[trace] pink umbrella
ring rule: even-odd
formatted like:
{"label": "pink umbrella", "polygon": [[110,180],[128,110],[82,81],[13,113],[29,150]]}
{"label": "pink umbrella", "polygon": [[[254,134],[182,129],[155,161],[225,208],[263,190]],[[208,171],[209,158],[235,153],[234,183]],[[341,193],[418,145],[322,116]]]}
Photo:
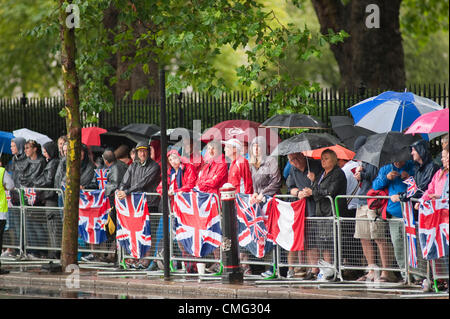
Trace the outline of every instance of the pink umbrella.
{"label": "pink umbrella", "polygon": [[418,117],[411,125],[406,131],[405,134],[426,133],[426,134],[435,133],[439,134],[432,134],[431,138],[441,135],[441,134],[449,131],[449,110],[450,109],[446,108],[441,110],[426,113]]}

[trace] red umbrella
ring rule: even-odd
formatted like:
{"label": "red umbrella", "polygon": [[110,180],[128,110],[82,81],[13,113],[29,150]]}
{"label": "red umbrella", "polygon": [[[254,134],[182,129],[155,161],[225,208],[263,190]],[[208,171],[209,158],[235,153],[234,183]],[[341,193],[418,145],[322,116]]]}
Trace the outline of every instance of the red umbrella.
{"label": "red umbrella", "polygon": [[322,153],[325,149],[329,149],[333,150],[336,154],[338,159],[348,160],[352,160],[356,153],[342,146],[338,145],[333,145],[335,146],[326,147],[308,151],[303,152],[304,156],[311,157],[315,159],[320,159]]}
{"label": "red umbrella", "polygon": [[225,141],[234,138],[249,143],[257,136],[265,136],[267,141],[267,146],[271,149],[275,147],[281,142],[276,130],[268,128],[261,128],[260,123],[248,120],[228,120],[219,123],[205,131],[201,136],[201,140],[206,143],[212,140],[218,140]]}
{"label": "red umbrella", "polygon": [[107,130],[99,127],[85,127],[87,128],[82,128],[82,143],[88,146],[101,146],[100,138],[100,134],[107,132]]}

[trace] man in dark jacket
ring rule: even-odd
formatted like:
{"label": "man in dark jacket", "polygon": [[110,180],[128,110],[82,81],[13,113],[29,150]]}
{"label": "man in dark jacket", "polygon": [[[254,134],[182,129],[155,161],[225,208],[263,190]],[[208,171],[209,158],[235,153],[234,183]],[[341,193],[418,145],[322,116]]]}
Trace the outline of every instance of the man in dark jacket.
{"label": "man in dark jacket", "polygon": [[[108,170],[107,178],[107,182],[105,188],[105,192],[106,196],[110,197],[111,195],[114,196],[114,192],[118,189],[121,182],[128,168],[128,165],[121,161],[117,160],[112,150],[105,150],[102,156],[105,165],[104,168]],[[115,200],[112,198],[112,202]]]}
{"label": "man in dark jacket", "polygon": [[[133,162],[128,168],[119,186],[119,190],[117,193],[118,198],[121,199],[134,192],[139,192],[156,193],[156,190],[161,180],[161,170],[159,165],[149,157],[149,146],[143,142],[139,142],[136,148],[138,159]],[[159,196],[148,196],[147,198],[148,206],[150,211],[157,211],[159,202]]]}
{"label": "man in dark jacket", "polygon": [[[289,194],[296,197],[294,200],[298,200],[301,195],[301,191],[306,187],[312,187],[312,182],[307,176],[310,171],[316,175],[320,175],[322,168],[319,161],[308,159],[301,153],[293,153],[288,155],[288,159],[291,166],[286,182]],[[309,261],[314,262],[316,261],[318,256],[317,243],[314,242],[314,235],[315,230],[308,226],[310,224],[306,223],[305,236],[306,236],[307,254]],[[316,206],[314,199],[311,197],[306,197],[306,205],[305,216],[314,218]],[[288,253],[288,260],[289,264],[293,264],[297,262],[296,260],[298,252],[293,251]],[[287,278],[293,278],[294,274],[294,270],[293,267],[289,267]]]}

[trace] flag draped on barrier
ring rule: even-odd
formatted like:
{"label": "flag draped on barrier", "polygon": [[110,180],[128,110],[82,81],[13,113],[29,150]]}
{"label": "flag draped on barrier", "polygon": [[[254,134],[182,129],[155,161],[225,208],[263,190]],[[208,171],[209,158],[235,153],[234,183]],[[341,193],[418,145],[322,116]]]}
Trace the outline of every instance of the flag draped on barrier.
{"label": "flag draped on barrier", "polygon": [[268,238],[268,231],[265,222],[265,217],[268,204],[267,200],[263,205],[256,204],[250,205],[250,195],[240,194],[236,194],[236,204],[238,227],[238,231],[239,245],[245,248],[257,258],[263,258],[265,254],[273,249],[273,241]]}
{"label": "flag draped on barrier", "polygon": [[105,189],[107,182],[108,169],[95,169],[95,176],[98,186],[99,189]]}
{"label": "flag draped on barrier", "polygon": [[145,256],[145,252],[151,247],[151,239],[150,218],[145,193],[133,193],[120,200],[118,198],[116,194],[115,199],[115,206],[117,214],[117,225],[116,238],[119,242],[121,246],[125,248],[128,254],[130,254],[135,258],[141,258]]}
{"label": "flag draped on barrier", "polygon": [[80,191],[79,204],[79,220],[78,227],[80,236],[85,242],[93,244],[99,244],[107,240],[107,236],[103,226],[107,222],[109,203],[104,190],[94,190],[92,191]]}
{"label": "flag draped on barrier", "polygon": [[213,252],[216,248],[220,246],[222,239],[222,235],[220,225],[220,218],[217,197],[212,193],[192,192],[190,193],[177,193],[174,197],[174,205],[173,209],[175,217],[174,223],[174,227],[176,231],[176,238],[184,248],[187,253],[196,257],[203,257]]}
{"label": "flag draped on barrier", "polygon": [[297,251],[304,250],[304,239],[305,217],[306,200],[304,199],[298,200],[294,202],[285,202],[276,198],[272,198],[269,203],[269,214],[268,227],[270,235],[274,242],[284,249],[290,251]]}
{"label": "flag draped on barrier", "polygon": [[412,203],[409,201],[404,204],[403,217],[408,246],[408,255],[409,265],[412,267],[417,268],[417,243],[415,223],[414,219]]}
{"label": "flag draped on barrier", "polygon": [[449,250],[449,206],[448,199],[439,199],[437,200],[421,201],[419,211],[419,239],[424,259],[428,260],[437,259],[447,255]]}

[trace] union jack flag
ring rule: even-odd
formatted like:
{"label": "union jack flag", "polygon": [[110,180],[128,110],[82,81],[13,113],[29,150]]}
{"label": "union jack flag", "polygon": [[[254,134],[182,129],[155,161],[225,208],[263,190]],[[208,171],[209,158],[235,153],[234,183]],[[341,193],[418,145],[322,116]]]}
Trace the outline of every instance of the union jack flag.
{"label": "union jack flag", "polygon": [[150,214],[149,213],[145,193],[132,193],[121,200],[119,200],[116,194],[115,201],[115,206],[117,213],[117,227],[116,238],[119,242],[121,246],[125,248],[128,254],[130,254],[135,258],[140,258],[144,257],[146,252],[151,246]]}
{"label": "union jack flag", "polygon": [[107,169],[95,169],[95,175],[99,190],[100,189],[105,189],[105,187],[107,183],[107,177],[109,170]]}
{"label": "union jack flag", "polygon": [[409,201],[404,204],[404,208],[402,212],[403,214],[403,218],[408,245],[408,255],[409,265],[414,268],[417,268],[417,243],[415,223],[414,219],[412,203]]}
{"label": "union jack flag", "polygon": [[268,201],[261,205],[256,203],[252,205],[250,203],[250,195],[242,194],[238,193],[235,200],[236,204],[238,225],[238,231],[239,245],[245,248],[257,258],[263,258],[265,254],[273,249],[273,241],[267,238],[268,232],[265,222],[265,217],[267,209],[267,205]]}
{"label": "union jack flag", "polygon": [[447,255],[449,250],[449,206],[448,199],[439,199],[437,200],[421,201],[419,211],[419,239],[424,259],[428,260],[437,259]]}
{"label": "union jack flag", "polygon": [[105,195],[105,190],[94,190],[92,191],[80,191],[79,204],[79,217],[78,228],[80,236],[85,242],[93,244],[99,244],[107,240],[107,235],[104,226],[106,224],[108,216],[109,201]]}
{"label": "union jack flag", "polygon": [[412,176],[402,182],[407,185],[407,191],[406,189],[407,197],[408,198],[412,197],[418,190],[419,190],[415,181],[413,177]]}
{"label": "union jack flag", "polygon": [[35,204],[36,200],[36,193],[34,189],[35,188],[25,188],[24,191],[24,195],[26,196],[28,203],[29,206],[33,206]]}
{"label": "union jack flag", "polygon": [[176,193],[174,200],[174,206],[173,208],[175,217],[174,226],[176,233],[176,238],[184,248],[187,253],[196,257],[202,257],[208,255],[221,245],[222,235],[220,225],[220,219],[218,207],[218,201],[215,194],[198,192],[193,192],[189,193]]}

